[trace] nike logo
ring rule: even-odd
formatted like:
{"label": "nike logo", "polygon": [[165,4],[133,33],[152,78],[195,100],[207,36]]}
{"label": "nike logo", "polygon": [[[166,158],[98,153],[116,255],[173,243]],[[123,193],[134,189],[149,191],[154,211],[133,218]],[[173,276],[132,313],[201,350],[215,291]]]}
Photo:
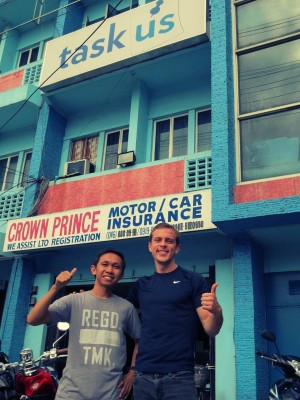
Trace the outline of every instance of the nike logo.
{"label": "nike logo", "polygon": [[173,284],[176,284],[182,282],[180,281],[173,281]]}

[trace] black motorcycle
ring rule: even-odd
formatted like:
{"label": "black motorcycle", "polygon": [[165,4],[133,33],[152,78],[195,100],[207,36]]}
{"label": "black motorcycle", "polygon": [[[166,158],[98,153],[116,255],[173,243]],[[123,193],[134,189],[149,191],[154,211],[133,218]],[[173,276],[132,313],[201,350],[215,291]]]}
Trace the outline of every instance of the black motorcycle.
{"label": "black motorcycle", "polygon": [[17,364],[13,365],[10,366],[10,368],[6,368],[3,366],[9,363],[9,359],[6,353],[0,351],[0,400],[15,400],[17,399],[15,383],[16,377],[18,370]]}
{"label": "black motorcycle", "polygon": [[284,376],[284,378],[280,379],[270,388],[269,395],[269,400],[300,400],[300,358],[296,356],[290,355],[284,355],[280,354],[279,350],[276,343],[276,337],[274,333],[266,330],[262,332],[262,337],[266,340],[274,342],[277,352],[270,356],[266,354],[259,352],[255,353],[262,358],[272,363],[273,367],[278,368]]}

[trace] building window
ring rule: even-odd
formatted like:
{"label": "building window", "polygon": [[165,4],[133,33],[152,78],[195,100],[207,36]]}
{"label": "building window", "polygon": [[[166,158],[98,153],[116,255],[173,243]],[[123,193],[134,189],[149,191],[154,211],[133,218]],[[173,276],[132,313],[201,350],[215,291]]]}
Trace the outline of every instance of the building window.
{"label": "building window", "polygon": [[106,139],[104,159],[103,166],[103,170],[108,170],[117,168],[117,158],[119,153],[126,152],[128,146],[128,142],[129,128],[124,128],[126,129],[122,129],[115,131],[106,133]]}
{"label": "building window", "polygon": [[30,63],[37,61],[38,57],[39,50],[39,46],[37,46],[30,49],[22,51],[20,54],[19,58],[18,67],[21,67]]}
{"label": "building window", "polygon": [[5,191],[10,189],[14,187],[14,182],[18,160],[18,156],[10,156],[12,157],[4,158],[0,159],[0,189],[1,191]]}
{"label": "building window", "polygon": [[98,144],[99,137],[97,136],[93,136],[95,137],[90,137],[78,140],[72,142],[71,153],[71,161],[76,161],[84,159],[86,159],[90,160],[92,164],[96,165],[97,158]]}
{"label": "building window", "polygon": [[198,111],[197,114],[197,130],[196,134],[197,140],[196,139],[197,147],[197,152],[211,151],[211,110],[205,110],[203,111]]}
{"label": "building window", "polygon": [[85,26],[88,26],[99,22],[104,21],[104,17],[97,18],[93,19],[89,19],[87,16]]}
{"label": "building window", "polygon": [[255,180],[300,173],[300,132],[299,128],[300,118],[300,79],[300,55],[299,51],[300,41],[299,37],[300,23],[300,2],[296,0],[291,0],[288,8],[285,0],[265,0],[263,1],[235,2],[236,10],[237,43],[238,91],[239,100],[237,114],[239,123],[241,166],[240,181],[246,181]]}
{"label": "building window", "polygon": [[30,179],[29,173],[30,167],[31,162],[32,154],[31,152],[27,152],[26,154],[25,152],[25,157],[23,165],[21,183],[22,186],[26,186],[28,182]]}
{"label": "building window", "polygon": [[173,117],[167,119],[161,120],[155,122],[155,141],[154,156],[154,160],[160,160],[173,157],[182,156],[187,154],[188,134],[188,115],[181,116]]}
{"label": "building window", "polygon": [[29,172],[32,152],[26,152],[24,158],[23,165],[21,171],[17,169],[19,159],[19,155],[15,155],[8,157],[0,159],[0,191],[6,191],[18,186],[19,184],[25,186],[29,178]]}

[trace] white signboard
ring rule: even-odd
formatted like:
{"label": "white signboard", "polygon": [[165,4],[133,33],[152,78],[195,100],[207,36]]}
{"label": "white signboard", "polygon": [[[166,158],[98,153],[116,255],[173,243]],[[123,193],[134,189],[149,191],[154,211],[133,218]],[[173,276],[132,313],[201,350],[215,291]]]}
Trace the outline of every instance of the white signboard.
{"label": "white signboard", "polygon": [[189,38],[189,46],[207,39],[206,35],[206,0],[165,0],[152,2],[86,27],[48,42],[46,49],[40,83],[45,91],[62,86],[56,83],[63,81],[64,85],[74,83],[74,76],[77,81],[93,77],[105,72],[110,71],[186,47],[186,42]]}
{"label": "white signboard", "polygon": [[96,207],[78,209],[64,212],[8,221],[3,250],[5,252],[13,252],[80,244],[142,237],[149,236],[151,230],[157,223],[164,222],[172,224],[181,232],[204,230],[216,228],[211,221],[211,189],[202,191],[183,194],[172,195],[110,205],[104,205]]}

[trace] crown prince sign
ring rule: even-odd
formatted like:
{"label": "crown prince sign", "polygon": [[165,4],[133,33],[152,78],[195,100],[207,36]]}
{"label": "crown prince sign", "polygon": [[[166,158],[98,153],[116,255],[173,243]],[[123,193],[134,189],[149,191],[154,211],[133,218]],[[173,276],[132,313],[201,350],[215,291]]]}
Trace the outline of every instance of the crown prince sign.
{"label": "crown prince sign", "polygon": [[122,203],[72,210],[64,212],[8,221],[3,250],[5,252],[14,252],[73,245],[122,239],[131,239],[150,235],[151,230],[157,223],[166,222],[174,225],[179,231],[184,232],[213,229],[215,228],[211,221],[211,190],[204,190],[199,192],[172,195]]}

